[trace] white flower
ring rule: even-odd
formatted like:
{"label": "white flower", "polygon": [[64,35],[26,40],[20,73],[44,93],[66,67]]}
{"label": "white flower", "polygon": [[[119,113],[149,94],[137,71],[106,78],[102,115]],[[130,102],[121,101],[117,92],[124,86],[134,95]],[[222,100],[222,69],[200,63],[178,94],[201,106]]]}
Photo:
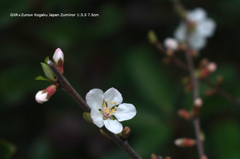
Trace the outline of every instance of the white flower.
{"label": "white flower", "polygon": [[[195,25],[195,29],[191,32],[189,39],[189,43],[190,47],[194,49],[199,50],[205,47],[207,40],[205,39],[211,37],[214,33],[216,26],[216,24],[214,20],[206,17],[206,11],[200,8],[196,8],[196,9],[187,13],[187,20]],[[182,21],[175,31],[174,36],[177,39],[182,42],[183,42],[186,40],[186,36],[187,26]]]}
{"label": "white flower", "polygon": [[178,46],[178,44],[177,40],[176,40],[173,38],[166,38],[164,41],[164,46],[168,49],[173,50],[177,50]]}
{"label": "white flower", "polygon": [[64,59],[64,55],[61,49],[59,48],[57,48],[53,56],[53,60],[56,65],[63,65]]}
{"label": "white flower", "polygon": [[100,128],[104,126],[110,131],[116,134],[122,132],[123,128],[122,124],[119,122],[126,120],[132,119],[136,114],[136,110],[134,106],[135,105],[125,103],[121,104],[123,100],[121,93],[116,89],[114,88],[109,88],[104,94],[102,90],[98,89],[93,89],[88,92],[86,96],[86,101],[89,106],[91,110],[91,117],[93,121],[94,125],[95,123]]}
{"label": "white flower", "polygon": [[49,93],[43,90],[40,91],[39,90],[35,96],[35,100],[39,103],[41,104],[48,101],[47,96],[48,94]]}

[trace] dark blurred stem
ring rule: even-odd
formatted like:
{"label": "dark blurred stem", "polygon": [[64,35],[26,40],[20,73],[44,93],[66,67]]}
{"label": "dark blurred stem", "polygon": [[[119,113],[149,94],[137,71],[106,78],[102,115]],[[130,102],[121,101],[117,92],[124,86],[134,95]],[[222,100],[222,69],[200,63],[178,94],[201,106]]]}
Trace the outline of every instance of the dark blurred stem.
{"label": "dark blurred stem", "polygon": [[[198,98],[199,98],[199,84],[198,80],[195,75],[194,70],[193,60],[191,56],[190,51],[188,48],[186,51],[186,58],[188,63],[188,67],[190,74],[193,87],[193,91],[194,101]],[[204,156],[203,140],[202,142],[201,137],[201,131],[199,117],[197,116],[193,119],[193,123],[195,131],[196,136],[197,146],[199,154],[200,159]]]}
{"label": "dark blurred stem", "polygon": [[[48,66],[50,67],[57,77],[59,84],[60,82],[60,87],[70,94],[78,103],[82,108],[85,112],[90,112],[90,109],[86,102],[83,99],[70,84],[67,80],[58,70],[55,66],[52,61],[48,60],[47,63]],[[114,142],[118,145],[133,159],[141,159],[141,158],[130,146],[127,141],[128,140],[123,140],[118,136],[117,135],[112,133],[109,131],[104,127],[102,128],[101,128]]]}

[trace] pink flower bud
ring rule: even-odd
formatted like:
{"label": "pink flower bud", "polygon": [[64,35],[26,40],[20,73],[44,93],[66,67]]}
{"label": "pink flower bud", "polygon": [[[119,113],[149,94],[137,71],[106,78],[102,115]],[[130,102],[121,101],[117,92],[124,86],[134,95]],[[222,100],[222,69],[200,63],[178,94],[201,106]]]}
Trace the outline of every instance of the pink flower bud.
{"label": "pink flower bud", "polygon": [[35,96],[35,100],[39,103],[41,104],[48,101],[51,96],[56,92],[56,85],[51,85],[44,90],[38,91],[36,95]]}
{"label": "pink flower bud", "polygon": [[183,109],[181,109],[178,111],[178,115],[184,119],[189,120],[191,117],[189,112]]}
{"label": "pink flower bud", "polygon": [[193,139],[187,138],[178,138],[180,139],[176,139],[174,142],[176,146],[183,147],[190,147],[195,145],[196,143],[197,142]]}
{"label": "pink flower bud", "polygon": [[59,71],[59,72],[63,73],[63,67],[64,59],[64,55],[61,49],[59,48],[57,49],[56,50],[53,56],[53,61]]}
{"label": "pink flower bud", "polygon": [[172,38],[166,38],[164,41],[164,45],[167,49],[172,50],[177,50],[178,48],[178,44],[177,40],[176,40]]}
{"label": "pink flower bud", "polygon": [[198,98],[194,100],[194,106],[199,107],[201,107],[203,103],[201,98]]}
{"label": "pink flower bud", "polygon": [[216,70],[217,66],[215,62],[210,62],[209,64],[208,62],[207,68],[209,72],[214,72]]}

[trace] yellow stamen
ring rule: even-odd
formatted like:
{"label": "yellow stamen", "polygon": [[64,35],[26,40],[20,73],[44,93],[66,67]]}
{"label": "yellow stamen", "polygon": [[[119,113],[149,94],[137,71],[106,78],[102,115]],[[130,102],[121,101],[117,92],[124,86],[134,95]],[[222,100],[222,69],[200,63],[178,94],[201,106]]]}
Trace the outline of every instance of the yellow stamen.
{"label": "yellow stamen", "polygon": [[104,103],[105,102],[108,100],[104,99]]}
{"label": "yellow stamen", "polygon": [[113,104],[112,102],[111,105]]}
{"label": "yellow stamen", "polygon": [[107,101],[110,103],[111,103],[111,101]]}
{"label": "yellow stamen", "polygon": [[116,104],[116,101],[113,103]]}

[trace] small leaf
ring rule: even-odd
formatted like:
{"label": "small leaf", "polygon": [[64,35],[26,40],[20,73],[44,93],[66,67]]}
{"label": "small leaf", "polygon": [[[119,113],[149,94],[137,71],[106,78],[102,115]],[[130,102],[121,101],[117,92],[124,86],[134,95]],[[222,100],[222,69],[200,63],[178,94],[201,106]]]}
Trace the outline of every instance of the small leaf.
{"label": "small leaf", "polygon": [[49,61],[49,56],[48,56],[44,59],[44,63],[48,64],[47,63],[48,59]]}
{"label": "small leaf", "polygon": [[34,79],[36,80],[49,81],[50,81],[50,80],[46,78],[41,76],[38,76]]}
{"label": "small leaf", "polygon": [[55,79],[55,75],[52,71],[48,66],[47,64],[43,63],[41,63],[41,65],[43,69],[44,73],[49,80],[54,81]]}

